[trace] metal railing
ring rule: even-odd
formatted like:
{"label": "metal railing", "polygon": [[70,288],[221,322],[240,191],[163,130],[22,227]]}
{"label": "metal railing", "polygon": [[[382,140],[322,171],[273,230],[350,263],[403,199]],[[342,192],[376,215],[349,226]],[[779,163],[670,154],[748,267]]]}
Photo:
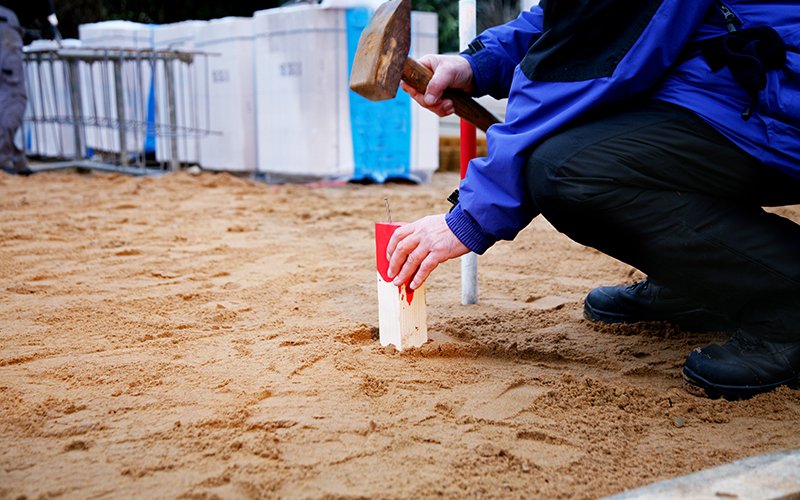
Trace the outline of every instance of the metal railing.
{"label": "metal railing", "polygon": [[208,57],[205,53],[162,50],[149,50],[82,48],[25,51],[25,68],[28,103],[23,124],[23,137],[26,155],[64,161],[48,164],[48,168],[81,166],[140,174],[179,170],[182,163],[193,163],[198,155],[198,140],[211,132],[208,123],[198,124],[197,78],[194,62],[197,57]]}

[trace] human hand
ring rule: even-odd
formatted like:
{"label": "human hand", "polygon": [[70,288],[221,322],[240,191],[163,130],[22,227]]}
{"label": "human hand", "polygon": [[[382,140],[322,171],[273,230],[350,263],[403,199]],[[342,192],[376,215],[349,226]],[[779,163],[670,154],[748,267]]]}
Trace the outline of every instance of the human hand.
{"label": "human hand", "polygon": [[403,81],[399,85],[406,92],[422,106],[443,117],[452,114],[454,110],[453,102],[449,99],[442,99],[442,95],[445,89],[449,87],[463,90],[468,93],[472,92],[474,87],[472,67],[464,57],[457,55],[425,55],[417,61],[434,72],[424,95]]}
{"label": "human hand", "polygon": [[405,224],[395,230],[387,246],[387,256],[389,263],[387,273],[396,287],[405,283],[410,279],[409,287],[414,290],[420,287],[434,269],[441,263],[453,258],[461,256],[470,251],[453,233],[445,221],[445,214],[428,216],[413,223]]}

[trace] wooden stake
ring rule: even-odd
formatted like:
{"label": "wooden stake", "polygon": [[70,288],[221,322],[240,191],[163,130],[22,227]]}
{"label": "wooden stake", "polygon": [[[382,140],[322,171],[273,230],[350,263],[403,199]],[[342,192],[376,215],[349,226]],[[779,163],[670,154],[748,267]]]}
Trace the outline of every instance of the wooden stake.
{"label": "wooden stake", "polygon": [[419,347],[427,341],[425,285],[413,291],[407,288],[407,283],[398,287],[393,285],[387,276],[388,262],[386,254],[388,243],[393,232],[404,223],[375,223],[376,237],[377,277],[378,290],[380,343],[384,346],[392,344],[400,351],[413,347]]}

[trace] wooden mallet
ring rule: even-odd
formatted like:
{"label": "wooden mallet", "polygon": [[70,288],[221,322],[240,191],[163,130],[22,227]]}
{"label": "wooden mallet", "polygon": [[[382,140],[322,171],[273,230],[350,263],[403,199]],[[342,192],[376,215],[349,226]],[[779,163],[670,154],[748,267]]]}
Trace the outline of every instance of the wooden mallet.
{"label": "wooden mallet", "polygon": [[[411,29],[411,0],[391,0],[381,5],[376,11],[363,31],[357,47],[350,79],[350,89],[370,100],[377,101],[391,99],[396,96],[401,79],[424,95],[433,72],[408,56],[410,47]],[[449,88],[444,91],[443,98],[452,100],[455,110],[455,114],[484,131],[499,121],[494,115],[472,99],[469,95],[460,90]]]}

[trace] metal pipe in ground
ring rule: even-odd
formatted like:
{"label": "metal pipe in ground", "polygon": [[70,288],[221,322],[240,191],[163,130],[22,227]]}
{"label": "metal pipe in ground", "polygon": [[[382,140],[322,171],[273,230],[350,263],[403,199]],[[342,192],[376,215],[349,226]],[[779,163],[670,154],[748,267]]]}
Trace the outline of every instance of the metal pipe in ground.
{"label": "metal pipe in ground", "polygon": [[[478,304],[478,266],[477,255],[471,252],[461,257],[462,305]],[[459,24],[460,44],[462,51],[476,37],[476,0],[459,0]],[[461,146],[460,150],[461,156],[461,178],[463,179],[466,174],[468,164],[477,154],[476,127],[461,119],[461,131],[460,136]]]}

